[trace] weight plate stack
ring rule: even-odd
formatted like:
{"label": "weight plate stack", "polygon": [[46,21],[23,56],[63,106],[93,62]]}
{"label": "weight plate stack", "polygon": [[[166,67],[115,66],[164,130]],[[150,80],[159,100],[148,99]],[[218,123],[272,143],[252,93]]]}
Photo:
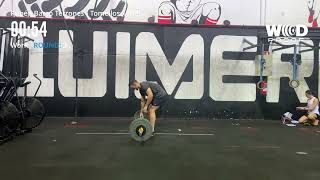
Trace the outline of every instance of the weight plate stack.
{"label": "weight plate stack", "polygon": [[150,123],[147,119],[142,118],[138,118],[138,119],[133,120],[131,124],[130,123],[129,131],[131,136],[135,141],[142,142],[146,141],[150,138],[152,137],[152,127]]}

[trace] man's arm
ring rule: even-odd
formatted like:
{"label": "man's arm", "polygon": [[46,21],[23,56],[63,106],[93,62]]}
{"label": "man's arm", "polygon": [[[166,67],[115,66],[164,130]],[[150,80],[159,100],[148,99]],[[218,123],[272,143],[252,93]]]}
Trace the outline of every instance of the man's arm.
{"label": "man's arm", "polygon": [[153,93],[151,89],[152,88],[148,88],[146,92],[147,94],[147,100],[144,106],[145,108],[149,108],[148,107],[152,101],[153,99]]}
{"label": "man's arm", "polygon": [[146,101],[144,96],[141,96],[141,112],[142,112],[145,105]]}

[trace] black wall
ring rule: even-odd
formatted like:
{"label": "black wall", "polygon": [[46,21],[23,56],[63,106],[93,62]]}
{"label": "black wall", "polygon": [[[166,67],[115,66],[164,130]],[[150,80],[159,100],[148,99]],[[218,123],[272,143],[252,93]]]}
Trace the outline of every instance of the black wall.
{"label": "black wall", "polygon": [[[280,115],[287,111],[294,111],[294,108],[300,103],[294,90],[288,86],[289,78],[281,78],[280,98],[279,103],[267,103],[264,96],[257,93],[257,98],[255,102],[221,102],[215,101],[209,97],[209,83],[215,83],[209,80],[210,47],[213,39],[218,35],[256,36],[260,39],[261,33],[265,34],[265,27],[217,27],[174,25],[140,24],[135,23],[93,22],[85,22],[77,20],[69,20],[65,22],[61,20],[47,20],[48,34],[44,40],[48,42],[59,41],[59,30],[65,30],[68,28],[74,31],[74,61],[79,61],[79,78],[92,78],[92,71],[93,31],[107,31],[109,40],[108,43],[108,66],[107,93],[104,97],[94,98],[79,97],[78,112],[80,116],[131,116],[139,107],[139,100],[135,98],[131,91],[129,99],[119,99],[115,98],[115,76],[116,32],[129,32],[131,36],[130,75],[130,79],[134,79],[135,44],[136,36],[141,32],[150,32],[154,33],[162,47],[169,61],[174,59],[182,44],[186,37],[191,34],[200,34],[204,40],[204,70],[205,76],[204,80],[205,87],[204,96],[199,100],[175,100],[172,95],[166,107],[165,105],[162,115],[177,117],[196,117],[223,118],[228,119],[233,118],[256,119],[278,119]],[[56,116],[73,116],[75,108],[75,99],[71,97],[63,97],[58,88],[58,49],[44,49],[44,63],[43,70],[45,78],[55,78],[55,84],[54,97],[40,97],[47,109],[49,115]],[[319,54],[317,48],[314,51],[314,63],[315,67],[312,76],[306,79],[307,83],[312,90],[316,92],[318,91]],[[254,83],[258,82],[258,77],[244,76],[225,76],[222,80],[226,83]],[[148,61],[147,80],[157,81],[161,83],[152,65]],[[189,63],[180,81],[192,81],[192,63]],[[10,27],[10,22],[17,19],[2,18],[0,21],[0,27]],[[246,55],[253,60],[255,55],[248,53]],[[312,38],[315,45],[319,44],[318,39]],[[12,59],[9,58],[5,60],[6,66]],[[238,56],[237,53],[231,54],[225,56]],[[311,34],[316,35],[316,31],[311,30]],[[30,23],[31,19],[23,19]],[[28,62],[27,54],[24,62]]]}

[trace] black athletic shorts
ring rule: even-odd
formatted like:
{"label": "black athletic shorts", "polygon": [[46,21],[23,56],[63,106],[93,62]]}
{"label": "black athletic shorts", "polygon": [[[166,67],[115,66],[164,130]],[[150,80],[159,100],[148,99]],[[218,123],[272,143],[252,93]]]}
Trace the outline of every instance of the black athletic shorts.
{"label": "black athletic shorts", "polygon": [[165,95],[164,97],[158,98],[153,98],[152,102],[151,103],[152,106],[158,106],[159,107],[164,105],[167,100],[167,98]]}
{"label": "black athletic shorts", "polygon": [[[313,114],[316,114],[316,119],[319,119],[319,115],[315,113],[311,113]],[[306,117],[307,116],[310,114],[306,113]]]}

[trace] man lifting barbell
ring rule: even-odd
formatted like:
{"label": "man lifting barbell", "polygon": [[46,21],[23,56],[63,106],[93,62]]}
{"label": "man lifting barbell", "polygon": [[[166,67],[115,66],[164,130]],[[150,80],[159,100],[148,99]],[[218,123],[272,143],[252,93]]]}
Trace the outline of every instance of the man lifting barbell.
{"label": "man lifting barbell", "polygon": [[165,90],[158,84],[153,82],[146,81],[140,82],[136,80],[132,81],[129,85],[132,89],[140,90],[139,91],[141,95],[141,104],[140,117],[142,117],[144,113],[148,113],[149,117],[150,124],[152,125],[153,131],[154,132],[155,125],[156,119],[156,111],[162,106],[163,106],[167,98],[167,94]]}

